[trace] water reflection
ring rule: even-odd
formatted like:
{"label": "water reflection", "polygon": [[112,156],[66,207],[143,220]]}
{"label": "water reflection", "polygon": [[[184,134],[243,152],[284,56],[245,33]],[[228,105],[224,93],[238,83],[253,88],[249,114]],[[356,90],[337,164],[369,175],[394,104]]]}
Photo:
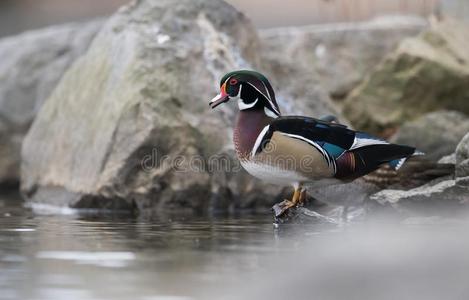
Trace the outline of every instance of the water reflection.
{"label": "water reflection", "polygon": [[18,205],[17,201],[0,200],[0,263],[0,299],[286,299],[464,299],[468,297],[469,254],[468,222],[463,219],[449,221],[435,218],[408,220],[405,224],[370,222],[338,226],[320,225],[285,228],[279,231],[272,228],[271,215],[205,216],[164,214],[148,216],[75,214],[57,215],[34,214]]}
{"label": "water reflection", "polygon": [[231,276],[233,270],[250,271],[258,268],[259,257],[271,252],[268,244],[274,242],[270,215],[254,217],[214,217],[181,215],[168,217],[168,215],[136,218],[128,215],[37,215],[16,205],[6,205],[1,208],[2,214],[10,215],[0,219],[0,260],[1,266],[0,279],[1,299],[151,299],[156,296],[192,297],[209,284],[220,282],[222,278]]}

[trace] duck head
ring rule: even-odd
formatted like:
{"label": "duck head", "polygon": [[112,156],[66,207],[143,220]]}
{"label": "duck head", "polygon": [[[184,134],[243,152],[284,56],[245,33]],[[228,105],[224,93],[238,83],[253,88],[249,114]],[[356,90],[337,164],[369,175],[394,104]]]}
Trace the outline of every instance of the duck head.
{"label": "duck head", "polygon": [[220,80],[220,94],[219,94],[211,100],[209,104],[212,109],[231,100],[237,100],[240,111],[251,110],[263,110],[268,115],[274,117],[280,116],[280,111],[276,101],[274,92],[271,85],[266,77],[258,72],[247,70],[239,70],[227,74]]}

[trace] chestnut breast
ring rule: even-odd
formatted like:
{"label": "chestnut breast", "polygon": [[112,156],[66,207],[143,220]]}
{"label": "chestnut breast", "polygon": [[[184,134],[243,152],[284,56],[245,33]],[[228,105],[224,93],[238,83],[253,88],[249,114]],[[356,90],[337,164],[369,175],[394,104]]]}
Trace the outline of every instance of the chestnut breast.
{"label": "chestnut breast", "polygon": [[252,111],[240,111],[237,118],[236,124],[234,130],[234,134],[233,139],[236,153],[240,160],[247,160],[251,152],[257,138],[260,133],[264,127],[271,123],[274,119],[265,115],[264,111],[258,110]]}

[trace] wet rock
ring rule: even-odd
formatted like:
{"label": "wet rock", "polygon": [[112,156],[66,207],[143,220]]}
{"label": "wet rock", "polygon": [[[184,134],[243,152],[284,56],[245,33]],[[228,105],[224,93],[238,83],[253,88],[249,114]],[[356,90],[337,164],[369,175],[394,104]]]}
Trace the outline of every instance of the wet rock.
{"label": "wet rock", "polygon": [[[413,158],[408,161],[398,172],[387,166],[382,166],[380,169],[350,183],[333,185],[317,189],[307,188],[308,196],[313,197],[314,202],[309,199],[306,207],[302,207],[290,209],[285,214],[279,214],[282,210],[280,205],[276,205],[272,208],[278,217],[274,219],[277,224],[330,223],[331,220],[339,221],[344,220],[351,221],[365,216],[369,210],[372,214],[368,217],[377,217],[379,212],[391,216],[396,212],[388,206],[402,195],[406,195],[405,191],[430,183],[428,186],[431,187],[443,181],[453,180],[455,169],[454,164],[438,163],[422,159]],[[386,188],[385,196],[377,192]],[[381,201],[385,197],[390,197],[385,201]],[[373,201],[369,202],[371,196],[373,196]]]}
{"label": "wet rock", "polygon": [[305,207],[295,207],[291,208],[282,215],[274,218],[274,226],[276,227],[280,225],[290,225],[295,224],[293,225],[304,224],[329,224],[336,225],[340,224],[340,219],[335,219],[325,215],[323,215],[313,210],[309,209]]}
{"label": "wet rock", "polygon": [[70,24],[27,32],[17,36],[4,38],[0,40],[0,97],[0,183],[17,182],[19,178],[21,143],[34,117],[44,101],[50,94],[64,73],[74,60],[85,52],[94,36],[101,26],[100,20],[83,24]]}
{"label": "wet rock", "polygon": [[396,190],[384,190],[373,195],[369,198],[384,206],[391,206],[400,212],[410,215],[443,215],[452,214],[460,210],[463,211],[469,209],[469,134],[467,134],[458,145],[456,153],[456,169],[455,176],[437,179],[420,187],[406,191]]}
{"label": "wet rock", "polygon": [[[364,79],[365,75],[375,67],[387,54],[393,50],[403,38],[416,35],[426,26],[426,21],[420,18],[400,17],[382,17],[368,22],[349,24],[333,24],[299,27],[266,29],[259,31],[264,55],[273,57],[270,61],[274,64],[284,63],[295,68],[302,67],[311,71],[306,78],[307,85],[312,85],[319,80],[319,84],[325,87],[326,91],[335,99],[342,99],[356,86]],[[302,77],[294,77],[295,81]]]}
{"label": "wet rock", "polygon": [[467,38],[469,34],[469,28],[467,24],[451,20],[446,20],[442,22],[433,21],[431,29],[424,32],[417,37],[404,40],[399,46],[397,50],[389,56],[372,72],[362,84],[353,91],[346,101],[343,112],[357,128],[375,133],[383,134],[386,130],[393,129],[405,121],[412,120],[429,112],[443,109],[454,110],[469,114],[469,91],[467,87],[469,83],[469,42]]}
{"label": "wet rock", "polygon": [[427,158],[435,161],[446,155],[453,153],[464,135],[469,131],[469,118],[465,115],[461,113],[453,111],[440,111],[427,114],[415,120],[403,124],[395,135],[390,141],[398,144],[411,145],[415,147],[421,151],[425,152]]}
{"label": "wet rock", "polygon": [[435,162],[427,159],[423,156],[417,156],[408,159],[402,167],[397,171],[387,165],[384,165],[377,170],[363,177],[366,182],[374,184],[380,189],[393,189],[406,190],[418,187],[429,182],[440,178],[454,175],[455,165],[454,163]]}
{"label": "wet rock", "polygon": [[379,191],[378,186],[373,183],[368,182],[362,178],[349,183],[332,185],[317,189],[307,188],[307,199],[303,206],[298,206],[284,210],[285,207],[278,203],[272,207],[274,214],[274,222],[279,225],[286,224],[308,224],[312,223],[329,224],[338,224],[342,221],[355,219],[364,216],[364,211],[365,203],[368,199],[370,195]]}
{"label": "wet rock", "polygon": [[[283,199],[283,188],[261,184],[243,171],[234,157],[232,141],[232,123],[238,107],[228,104],[211,111],[206,104],[218,91],[217,83],[223,74],[234,69],[259,67],[258,37],[249,21],[231,6],[221,1],[199,0],[174,0],[152,1],[148,0],[135,2],[123,8],[106,23],[93,42],[88,52],[69,69],[51,96],[43,106],[25,140],[22,150],[22,191],[29,201],[58,204],[84,208],[157,209],[164,207],[186,207],[196,209],[226,209],[232,207],[254,208],[259,205],[270,205]],[[286,96],[280,105],[284,111],[293,106],[292,97],[286,92],[279,91]],[[303,113],[311,113],[314,107],[327,107],[327,98],[321,99]],[[323,113],[333,113],[325,108]]]}
{"label": "wet rock", "polygon": [[457,179],[462,181],[464,180],[463,178],[469,177],[469,130],[468,132],[461,141],[458,146],[457,146],[455,155],[456,157],[456,172],[455,174]]}
{"label": "wet rock", "polygon": [[364,178],[360,178],[349,183],[333,185],[328,186],[318,189],[308,189],[308,194],[320,201],[330,205],[337,206],[360,207],[367,200],[370,195],[379,191],[379,187],[374,183],[369,182]]}
{"label": "wet rock", "polygon": [[442,157],[438,162],[438,163],[443,164],[449,164],[456,165],[456,157],[455,153],[452,153],[452,154]]}
{"label": "wet rock", "polygon": [[398,211],[405,214],[412,215],[445,215],[453,213],[464,206],[467,210],[469,202],[469,187],[457,185],[455,180],[448,179],[436,184],[431,183],[408,191],[394,190],[384,190],[376,194],[371,196],[371,199],[382,205],[390,205]]}

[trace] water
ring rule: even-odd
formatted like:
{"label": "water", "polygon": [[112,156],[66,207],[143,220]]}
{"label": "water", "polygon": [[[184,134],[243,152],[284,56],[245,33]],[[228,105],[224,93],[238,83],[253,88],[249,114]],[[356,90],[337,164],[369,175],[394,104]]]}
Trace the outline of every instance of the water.
{"label": "water", "polygon": [[274,231],[270,214],[227,216],[200,216],[163,213],[159,216],[144,217],[114,214],[72,214],[69,210],[58,214],[38,214],[22,207],[17,199],[0,200],[0,299],[140,299],[144,300],[223,299],[469,299],[469,251],[468,223],[466,219],[451,220],[438,218],[412,219],[400,224],[373,221],[339,226],[323,225],[295,226]]}

